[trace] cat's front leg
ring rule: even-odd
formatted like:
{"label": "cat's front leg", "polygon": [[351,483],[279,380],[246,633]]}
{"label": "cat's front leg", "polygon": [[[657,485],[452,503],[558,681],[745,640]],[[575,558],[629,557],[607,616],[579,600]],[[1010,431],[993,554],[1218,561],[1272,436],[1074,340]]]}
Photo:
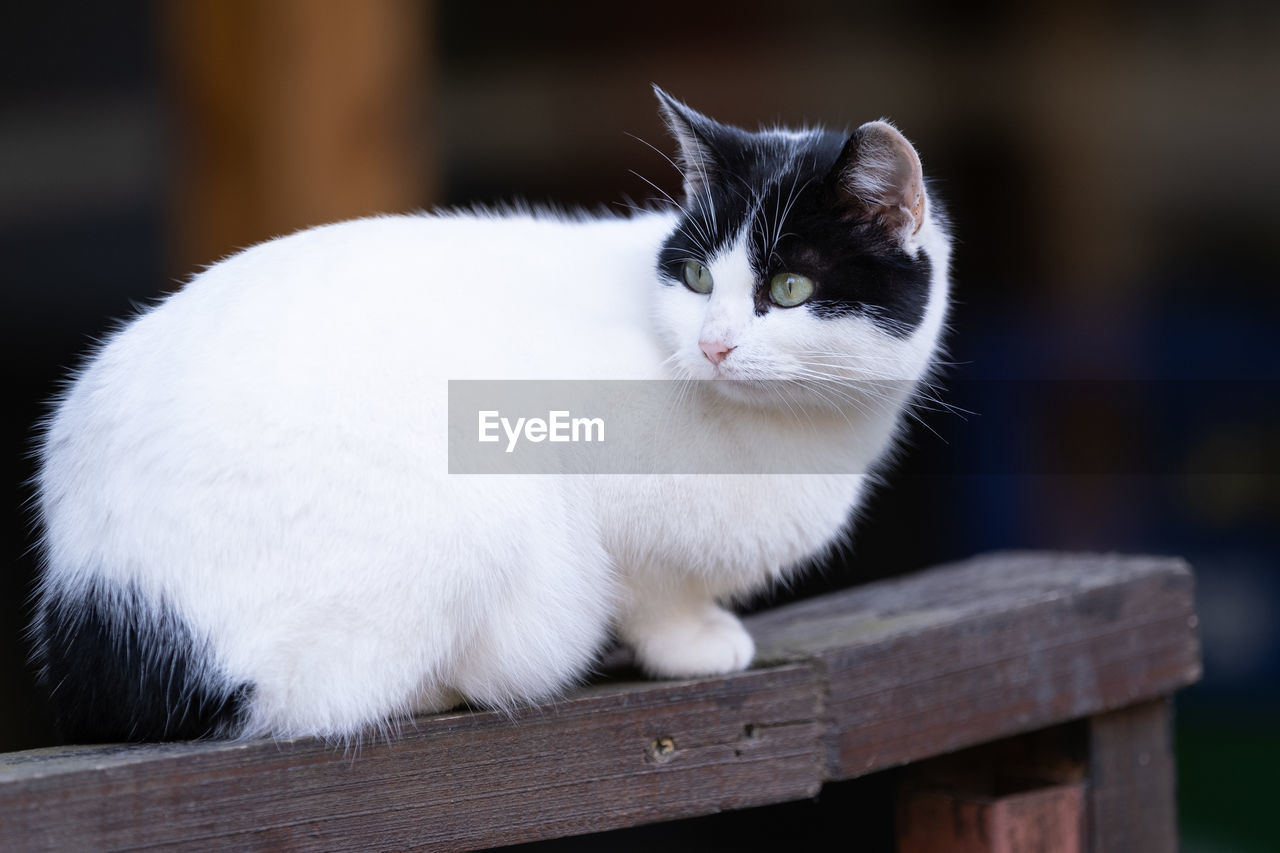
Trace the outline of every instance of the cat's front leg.
{"label": "cat's front leg", "polygon": [[692,590],[643,592],[635,590],[618,624],[621,639],[634,650],[637,662],[646,673],[657,677],[680,678],[722,674],[746,669],[754,655],[754,642],[738,618],[715,602],[710,596]]}

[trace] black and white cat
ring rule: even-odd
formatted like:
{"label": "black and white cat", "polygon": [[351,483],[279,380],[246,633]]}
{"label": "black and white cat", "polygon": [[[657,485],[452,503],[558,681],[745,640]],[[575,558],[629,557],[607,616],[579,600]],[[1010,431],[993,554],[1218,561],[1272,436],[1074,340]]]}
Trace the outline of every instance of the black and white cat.
{"label": "black and white cat", "polygon": [[[586,672],[612,631],[660,678],[726,673],[749,665],[754,642],[724,604],[780,579],[844,537],[868,485],[868,474],[467,477],[447,473],[447,382],[460,379],[694,379],[663,427],[691,447],[728,447],[746,460],[786,449],[842,471],[872,471],[888,454],[913,391],[934,365],[947,308],[949,238],[912,146],[888,123],[871,121],[849,135],[820,130],[749,132],[718,123],[657,92],[679,147],[685,197],[678,207],[620,218],[491,211],[379,217],[311,229],[253,247],[215,265],[110,336],[74,378],[44,427],[37,484],[44,556],[34,633],[37,660],[66,734],[73,739],[173,739],[208,735],[353,738],[415,712],[448,709],[461,700],[500,708],[552,696]],[[858,386],[889,379],[872,403]]]}

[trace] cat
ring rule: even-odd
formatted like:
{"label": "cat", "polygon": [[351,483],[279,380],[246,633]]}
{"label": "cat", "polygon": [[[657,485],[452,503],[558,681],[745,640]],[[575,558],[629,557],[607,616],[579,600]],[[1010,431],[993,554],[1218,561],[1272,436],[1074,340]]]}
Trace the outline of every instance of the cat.
{"label": "cat", "polygon": [[[844,133],[821,129],[748,131],[714,121],[654,87],[675,142],[684,198],[625,214],[587,215],[514,208],[375,217],[317,227],[257,245],[215,264],[108,336],[72,378],[41,428],[35,486],[42,555],[33,623],[33,657],[65,738],[87,741],[318,736],[341,743],[375,730],[394,734],[397,719],[467,704],[503,709],[555,696],[584,675],[612,636],[622,641],[650,676],[680,678],[741,671],[753,660],[753,641],[728,605],[789,576],[846,538],[872,479],[890,456],[914,395],[938,362],[949,297],[949,230],[910,143],[884,120]],[[673,445],[724,451],[745,461],[791,451],[836,473],[472,477],[447,473],[447,386],[451,379],[679,380],[664,428]],[[859,382],[891,380],[870,396]]]}

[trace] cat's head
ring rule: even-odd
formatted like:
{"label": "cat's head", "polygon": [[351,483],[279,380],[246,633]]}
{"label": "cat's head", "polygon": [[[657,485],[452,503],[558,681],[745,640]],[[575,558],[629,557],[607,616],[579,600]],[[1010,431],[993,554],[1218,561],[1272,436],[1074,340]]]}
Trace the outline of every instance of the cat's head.
{"label": "cat's head", "polygon": [[744,380],[724,384],[738,390],[780,379],[814,387],[821,398],[823,385],[882,381],[914,383],[928,371],[938,344],[946,308],[949,243],[940,212],[930,200],[915,149],[886,121],[869,122],[848,135],[819,129],[746,131],[715,122],[656,89],[667,122],[679,146],[678,164],[685,182],[678,223],[662,247],[656,264],[662,286],[656,305],[658,328],[670,350],[674,373],[682,378]]}

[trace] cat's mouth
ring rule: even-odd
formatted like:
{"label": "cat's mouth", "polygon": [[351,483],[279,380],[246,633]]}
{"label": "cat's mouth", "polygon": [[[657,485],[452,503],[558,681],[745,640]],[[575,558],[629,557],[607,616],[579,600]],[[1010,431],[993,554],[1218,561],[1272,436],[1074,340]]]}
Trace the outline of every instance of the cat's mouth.
{"label": "cat's mouth", "polygon": [[754,381],[747,379],[742,379],[730,366],[729,368],[722,362],[719,364],[711,366],[711,375],[710,379],[717,381]]}
{"label": "cat's mouth", "polygon": [[731,382],[754,383],[775,381],[779,379],[770,366],[751,356],[744,357],[742,353],[736,351],[737,347],[731,347],[717,359],[707,358],[701,359],[705,370],[709,372],[703,375],[708,379],[719,382]]}
{"label": "cat's mouth", "polygon": [[702,383],[709,392],[734,403],[759,408],[775,409],[795,413],[799,412],[838,411],[851,407],[860,410],[873,410],[901,384],[899,383],[869,383],[843,383],[833,379],[821,380],[782,376],[762,377],[745,377],[730,370],[725,370],[715,377],[709,378]]}
{"label": "cat's mouth", "polygon": [[717,375],[705,381],[705,385],[714,393],[733,402],[756,407],[785,406],[794,394],[796,387],[794,383],[781,379],[756,378],[744,377],[729,370],[724,370],[717,368]]}
{"label": "cat's mouth", "polygon": [[759,387],[765,384],[778,381],[776,377],[764,376],[759,375],[760,371],[743,368],[741,364],[729,364],[724,361],[719,364],[710,366],[710,374],[707,378],[708,381],[720,384],[754,387]]}

